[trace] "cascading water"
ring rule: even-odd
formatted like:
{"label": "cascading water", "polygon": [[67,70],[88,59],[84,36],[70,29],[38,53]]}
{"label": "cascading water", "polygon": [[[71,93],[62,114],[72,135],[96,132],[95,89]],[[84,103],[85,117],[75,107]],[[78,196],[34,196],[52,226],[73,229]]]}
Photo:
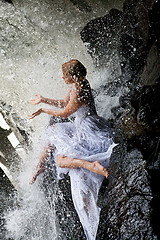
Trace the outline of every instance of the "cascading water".
{"label": "cascading water", "polygon": [[[39,176],[35,184],[29,186],[29,180],[31,176],[34,167],[39,159],[39,153],[42,148],[42,144],[40,139],[42,134],[43,137],[43,132],[46,126],[44,126],[33,133],[32,138],[33,145],[33,149],[30,153],[26,155],[21,163],[21,168],[19,176],[17,178],[18,186],[18,190],[15,194],[15,196],[12,196],[14,203],[14,207],[9,209],[5,212],[6,230],[7,230],[6,239],[23,240],[43,240],[58,239],[59,231],[57,222],[56,217],[54,205],[55,204],[54,197],[54,189],[48,193],[50,196],[46,196],[44,189],[42,187],[42,180],[43,176]],[[111,114],[111,108],[118,105],[119,98],[119,94],[113,97],[107,96],[104,92],[95,96],[98,111],[101,116],[105,116],[107,119]],[[92,78],[93,84],[91,85],[95,85],[95,90],[99,88],[99,85],[97,88],[97,82],[101,82],[106,81],[106,72],[102,72],[94,71],[95,77]]]}
{"label": "cascading water", "polygon": [[[95,97],[98,114],[107,118],[111,116],[111,108],[118,105],[121,88],[118,94],[111,97],[105,94],[105,90],[102,92],[98,90],[112,77],[108,71],[103,69],[94,69],[92,61],[90,57],[87,53],[85,47],[80,38],[80,31],[90,18],[106,14],[108,8],[105,4],[105,10],[102,3],[97,3],[97,7],[92,1],[88,1],[92,9],[92,12],[82,12],[74,5],[69,0],[64,7],[64,1],[49,2],[45,1],[20,1],[14,1],[14,6],[4,2],[1,4],[0,8],[3,24],[2,35],[5,40],[1,49],[1,55],[3,63],[2,75],[3,83],[0,92],[4,103],[13,106],[9,116],[14,116],[15,112],[23,122],[17,123],[26,130],[28,126],[35,131],[29,132],[33,145],[34,150],[30,150],[29,153],[24,154],[23,159],[20,164],[20,169],[19,174],[16,178],[17,186],[18,191],[12,196],[13,207],[5,210],[4,214],[6,231],[5,236],[6,239],[22,240],[45,240],[58,239],[59,230],[54,207],[54,190],[47,196],[41,187],[42,177],[33,185],[29,185],[29,180],[33,168],[38,160],[41,147],[40,135],[43,135],[44,127],[48,125],[49,117],[43,116],[31,121],[27,120],[27,115],[34,111],[38,107],[30,108],[29,101],[34,94],[39,93],[46,97],[55,98],[63,98],[66,92],[66,87],[61,79],[61,64],[73,58],[77,58],[87,67],[88,73],[87,77],[95,91]],[[15,159],[14,167],[19,166]],[[114,62],[114,67],[119,65]]]}

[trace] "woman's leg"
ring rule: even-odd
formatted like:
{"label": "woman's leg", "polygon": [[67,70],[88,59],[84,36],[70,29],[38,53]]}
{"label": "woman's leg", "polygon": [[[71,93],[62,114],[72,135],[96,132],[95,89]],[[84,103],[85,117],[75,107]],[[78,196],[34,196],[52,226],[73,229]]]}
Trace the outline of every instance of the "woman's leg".
{"label": "woman's leg", "polygon": [[108,170],[101,165],[98,161],[92,162],[87,161],[85,160],[73,158],[68,157],[60,155],[57,158],[57,165],[62,168],[77,168],[81,167],[89,170],[93,172],[98,174],[103,175],[107,178],[108,178],[109,174]]}
{"label": "woman's leg", "polygon": [[45,171],[45,162],[46,160],[54,149],[54,146],[49,145],[48,147],[45,147],[41,153],[40,161],[39,162],[35,168],[34,168],[31,179],[30,179],[29,183],[32,184],[36,181],[36,179],[39,175]]}

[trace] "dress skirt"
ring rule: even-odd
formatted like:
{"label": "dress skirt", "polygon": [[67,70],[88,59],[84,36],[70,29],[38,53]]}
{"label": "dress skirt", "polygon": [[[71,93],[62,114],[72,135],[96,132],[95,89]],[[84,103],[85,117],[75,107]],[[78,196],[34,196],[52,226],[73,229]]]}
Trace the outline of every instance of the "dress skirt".
{"label": "dress skirt", "polygon": [[[75,115],[75,120],[72,122],[56,123],[55,125],[48,127],[47,132],[47,139],[49,144],[55,146],[54,157],[51,161],[54,166],[55,164],[55,160],[58,155],[62,155],[74,158],[82,159],[88,161],[99,161],[104,167],[109,168],[109,162],[113,149],[116,145],[113,141],[107,120],[90,111],[89,106],[84,105],[79,109],[78,109]],[[97,205],[98,192],[102,182],[105,177],[92,172],[86,169],[82,168],[72,169],[56,167],[57,179],[62,179],[68,173],[70,177],[71,183],[71,189],[73,202],[85,232],[86,236],[88,240],[95,240],[99,222],[100,209]]]}

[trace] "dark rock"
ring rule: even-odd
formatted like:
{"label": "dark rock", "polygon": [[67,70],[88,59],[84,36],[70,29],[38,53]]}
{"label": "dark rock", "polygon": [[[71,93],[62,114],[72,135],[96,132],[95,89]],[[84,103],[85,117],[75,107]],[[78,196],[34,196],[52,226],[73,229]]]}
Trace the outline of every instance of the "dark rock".
{"label": "dark rock", "polygon": [[83,41],[86,45],[88,51],[92,57],[96,65],[97,66],[101,66],[106,64],[109,59],[109,55],[113,53],[118,40],[120,28],[119,27],[122,21],[122,12],[116,9],[112,9],[109,13],[109,14],[104,16],[97,19],[91,20],[84,28],[81,32],[81,37]]}
{"label": "dark rock", "polygon": [[160,75],[160,52],[157,46],[156,45],[156,41],[152,46],[148,54],[145,66],[144,67],[143,71],[140,77],[140,82],[142,86],[147,85],[151,85],[155,84]]}
{"label": "dark rock", "polygon": [[20,143],[21,143],[26,150],[28,149],[29,145],[31,145],[31,139],[30,135],[32,132],[33,131],[32,128],[27,126],[26,120],[23,119],[16,113],[15,112],[11,105],[9,105],[2,101],[0,101],[0,111],[2,114],[5,120],[9,126],[10,128],[15,134]]}
{"label": "dark rock", "polygon": [[92,8],[87,4],[85,0],[79,0],[81,1],[75,0],[70,0],[80,11],[85,12],[91,12],[92,10]]}
{"label": "dark rock", "polygon": [[143,2],[138,0],[134,1],[130,0],[126,0],[124,4],[123,9],[123,24],[121,29],[120,42],[120,48],[121,56],[123,56],[124,57],[128,67],[126,70],[130,70],[135,73],[136,73],[142,68],[145,61],[146,55],[146,46],[147,44],[149,27],[148,14],[147,8],[145,8]]}
{"label": "dark rock", "polygon": [[13,204],[13,198],[11,198],[11,194],[12,196],[15,190],[13,186],[5,174],[0,167],[0,199],[0,231],[0,239],[6,239],[5,220],[4,215],[5,211],[7,211],[9,205],[11,207]]}
{"label": "dark rock", "polygon": [[12,4],[13,4],[12,0],[5,0],[5,2]]}
{"label": "dark rock", "polygon": [[154,1],[150,1],[154,3],[151,8],[148,13],[149,15],[149,23],[150,21],[149,28],[149,35],[148,44],[148,48],[152,48],[151,47],[154,43],[155,41],[157,46],[160,50],[160,27],[159,29],[160,23],[160,1],[158,0]]}
{"label": "dark rock", "polygon": [[106,206],[102,209],[101,216],[101,223],[99,228],[98,237],[97,239],[106,239],[132,239],[136,240],[143,239],[157,239],[153,232],[150,220],[151,214],[152,214],[151,205],[150,205],[153,197],[152,192],[150,186],[149,177],[148,173],[146,169],[146,162],[143,158],[141,152],[136,149],[132,149],[129,153],[127,150],[127,146],[125,142],[115,148],[114,152],[111,158],[110,167],[110,172],[109,183],[106,191],[103,197],[107,199]]}
{"label": "dark rock", "polygon": [[140,77],[140,81],[142,85],[150,85],[155,84],[160,75],[160,70],[159,72],[160,66],[160,1],[150,1],[153,2],[151,9],[150,8],[148,12],[149,20],[149,30],[148,34],[149,34],[148,38],[147,47],[149,50],[146,63],[144,67],[142,75]]}
{"label": "dark rock", "polygon": [[1,162],[4,166],[9,167],[11,166],[14,161],[14,159],[17,159],[18,162],[20,159],[16,151],[12,145],[9,141],[8,139],[8,135],[13,131],[9,130],[4,130],[4,129],[0,127],[0,150],[1,152],[0,156]]}
{"label": "dark rock", "polygon": [[[117,12],[117,16],[115,16],[116,10],[111,11],[105,16],[101,18],[95,19],[86,25],[81,34],[82,39],[86,45],[96,65],[106,66],[108,60],[113,58],[115,52],[120,62],[121,72],[119,76],[118,88],[121,86],[129,87],[129,91],[120,97],[120,106],[111,110],[113,115],[110,120],[111,124],[125,141],[124,143],[118,137],[119,144],[111,157],[110,168],[110,176],[108,182],[104,182],[100,191],[98,204],[102,207],[101,218],[97,239],[158,239],[160,235],[157,219],[160,219],[160,209],[159,205],[160,199],[160,192],[157,186],[160,174],[160,142],[159,138],[160,128],[160,89],[159,85],[160,67],[160,1],[144,0],[128,0],[124,2],[123,12]],[[112,89],[109,85],[114,85],[114,75],[112,82],[104,84],[103,88]],[[107,94],[112,95],[112,93],[108,90]],[[117,20],[119,28],[117,29]]]}
{"label": "dark rock", "polygon": [[160,100],[159,96],[160,92],[160,80],[157,84],[150,86],[144,86],[142,89],[142,90],[139,103],[139,108],[137,116],[138,123],[142,126],[150,126],[148,127],[153,129],[151,130],[154,132],[160,132]]}
{"label": "dark rock", "polygon": [[150,169],[149,171],[151,179],[151,185],[153,196],[154,196],[151,202],[152,212],[151,216],[151,220],[153,227],[154,232],[157,234],[159,240],[160,238],[159,223],[160,222],[156,220],[159,219],[160,215],[160,192],[158,186],[157,188],[157,183],[159,183],[160,181],[160,154],[159,154],[157,159],[151,167],[150,165]]}
{"label": "dark rock", "polygon": [[85,240],[86,238],[83,229],[76,211],[74,207],[71,195],[71,189],[69,176],[66,176],[65,179],[64,179],[57,181],[53,174],[52,166],[51,168],[48,163],[47,165],[47,169],[44,176],[41,186],[46,196],[47,200],[52,207],[53,202],[54,202],[57,219],[56,223],[58,231],[58,235],[57,239],[60,240],[70,240],[74,239]]}
{"label": "dark rock", "polygon": [[[129,71],[133,72],[134,75],[140,71],[142,71],[147,57],[148,52],[152,46],[148,47],[148,42],[152,37],[155,31],[158,36],[160,30],[156,30],[158,28],[159,24],[158,20],[155,22],[153,17],[154,13],[158,19],[159,9],[156,8],[157,4],[153,6],[154,1],[126,0],[123,8],[123,12],[116,9],[112,9],[109,13],[103,17],[95,19],[89,22],[84,28],[81,32],[81,37],[83,41],[86,45],[88,51],[92,57],[96,65],[101,66],[105,66],[108,61],[112,58],[115,53],[117,57],[119,57],[121,64],[121,68],[123,72]],[[150,22],[152,23],[150,28]],[[148,13],[149,9],[151,11]],[[153,31],[152,29],[156,29]]]}
{"label": "dark rock", "polygon": [[141,125],[138,123],[137,118],[136,112],[132,109],[128,109],[127,111],[126,109],[119,119],[118,123],[117,124],[116,128],[118,128],[119,132],[121,132],[122,137],[125,138],[130,138],[134,136],[138,136],[144,133],[146,129]]}
{"label": "dark rock", "polygon": [[120,107],[115,108],[117,109],[112,109],[113,117],[112,121],[114,121],[114,127],[121,133],[122,137],[127,138],[131,138],[135,136],[141,135],[147,132],[158,133],[160,132],[160,100],[159,96],[160,90],[160,82],[158,78],[156,84],[149,86],[143,86],[139,87],[135,85],[135,89],[134,89],[127,94],[120,97]]}

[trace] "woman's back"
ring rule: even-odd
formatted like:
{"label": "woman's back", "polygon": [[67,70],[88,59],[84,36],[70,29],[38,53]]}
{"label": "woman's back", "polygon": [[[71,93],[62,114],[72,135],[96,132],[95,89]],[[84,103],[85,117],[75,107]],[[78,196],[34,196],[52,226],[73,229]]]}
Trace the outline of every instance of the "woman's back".
{"label": "woman's back", "polygon": [[83,104],[89,107],[91,112],[95,114],[97,114],[95,106],[94,98],[93,97],[91,88],[89,83],[87,79],[83,79],[81,82],[79,87],[77,87],[78,100]]}

